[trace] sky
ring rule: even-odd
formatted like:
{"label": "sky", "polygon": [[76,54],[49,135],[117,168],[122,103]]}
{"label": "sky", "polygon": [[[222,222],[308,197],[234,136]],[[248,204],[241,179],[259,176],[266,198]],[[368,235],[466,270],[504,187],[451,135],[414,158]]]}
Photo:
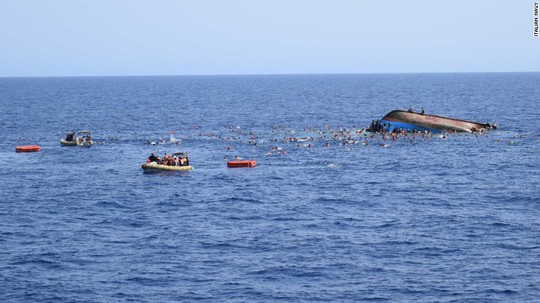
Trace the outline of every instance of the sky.
{"label": "sky", "polygon": [[540,71],[540,37],[533,37],[533,0],[326,0],[190,0],[0,0],[0,77],[41,76],[184,75],[257,74],[382,73],[465,72],[497,72]]}

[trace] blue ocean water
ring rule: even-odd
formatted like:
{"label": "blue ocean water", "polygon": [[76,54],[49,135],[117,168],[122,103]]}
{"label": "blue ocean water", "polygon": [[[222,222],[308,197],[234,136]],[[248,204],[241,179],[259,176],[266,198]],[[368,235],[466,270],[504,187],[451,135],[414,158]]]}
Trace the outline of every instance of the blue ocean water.
{"label": "blue ocean water", "polygon": [[[4,302],[321,302],[538,302],[540,295],[540,181],[539,73],[465,74],[324,75],[34,78],[0,78],[0,249],[0,300]],[[344,144],[347,131],[357,143],[366,137],[357,131],[392,110],[411,107],[435,114],[497,124],[500,128],[485,135],[456,134],[443,138],[389,141],[367,137],[368,144]],[[144,175],[140,167],[150,153],[189,151],[193,172]],[[90,148],[61,147],[59,141],[67,130],[91,129],[96,144]],[[226,169],[225,160],[237,157],[258,160],[254,169]],[[38,153],[15,153],[15,145],[39,144],[43,150]],[[168,143],[170,131],[180,144]],[[148,142],[162,139],[167,143],[152,146]]]}

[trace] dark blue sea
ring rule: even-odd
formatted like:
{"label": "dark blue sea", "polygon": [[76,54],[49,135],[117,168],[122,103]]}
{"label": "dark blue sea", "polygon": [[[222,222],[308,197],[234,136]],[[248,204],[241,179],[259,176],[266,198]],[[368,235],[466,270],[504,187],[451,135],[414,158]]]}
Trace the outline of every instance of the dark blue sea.
{"label": "dark blue sea", "polygon": [[[0,302],[540,302],[540,73],[469,73],[465,74],[400,74],[136,77],[0,78]],[[446,137],[389,140],[364,135],[360,130],[392,110],[412,107],[427,113],[498,124],[498,129],[484,134],[450,134]],[[141,165],[152,152],[162,154],[187,150],[195,170],[178,173],[144,174]],[[59,146],[67,130],[90,130],[95,143],[91,148]],[[228,169],[225,162],[236,157],[257,160],[257,167],[249,169]],[[41,145],[40,153],[15,153],[15,145]]]}

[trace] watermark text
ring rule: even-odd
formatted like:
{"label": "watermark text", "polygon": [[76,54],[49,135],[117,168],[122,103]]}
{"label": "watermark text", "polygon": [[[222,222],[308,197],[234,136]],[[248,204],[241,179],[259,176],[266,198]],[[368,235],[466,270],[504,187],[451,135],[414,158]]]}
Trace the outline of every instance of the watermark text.
{"label": "watermark text", "polygon": [[536,37],[540,36],[539,35],[539,2],[534,2],[534,7],[533,12],[534,16],[533,23],[533,35]]}

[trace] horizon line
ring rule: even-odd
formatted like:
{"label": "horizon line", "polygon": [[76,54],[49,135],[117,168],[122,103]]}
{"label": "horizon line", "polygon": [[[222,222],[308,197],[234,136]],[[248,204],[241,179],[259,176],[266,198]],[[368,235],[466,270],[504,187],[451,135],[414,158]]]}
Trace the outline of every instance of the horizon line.
{"label": "horizon line", "polygon": [[350,72],[341,73],[337,72],[321,73],[234,73],[226,74],[228,73],[218,74],[146,74],[120,75],[69,75],[47,76],[43,75],[33,76],[0,76],[0,79],[5,78],[82,78],[89,77],[87,78],[98,77],[202,77],[209,76],[207,77],[216,76],[291,76],[330,75],[388,75],[427,74],[489,74],[512,73],[539,73],[540,71],[448,71],[446,72],[356,72]]}

